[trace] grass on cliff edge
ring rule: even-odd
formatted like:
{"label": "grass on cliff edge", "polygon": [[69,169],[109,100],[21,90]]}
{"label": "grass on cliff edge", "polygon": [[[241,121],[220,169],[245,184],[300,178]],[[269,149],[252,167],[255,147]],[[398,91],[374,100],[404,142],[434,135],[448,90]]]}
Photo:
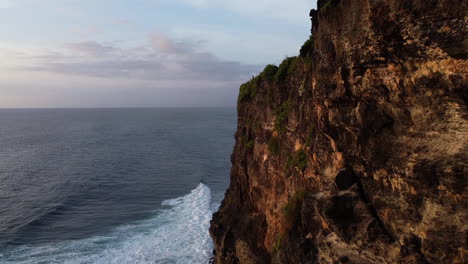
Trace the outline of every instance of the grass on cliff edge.
{"label": "grass on cliff edge", "polygon": [[282,82],[297,69],[297,61],[298,57],[287,57],[282,62],[279,67],[272,64],[267,65],[263,71],[258,75],[254,77],[250,80],[240,86],[239,97],[239,101],[249,98],[255,97],[258,91],[261,82],[263,81],[274,82],[272,81]]}
{"label": "grass on cliff edge", "polygon": [[338,5],[340,1],[341,0],[330,0],[320,8],[320,12],[326,13],[324,12],[326,12],[332,8],[338,6]]}
{"label": "grass on cliff edge", "polygon": [[273,81],[278,70],[278,68],[276,65],[270,64],[266,66],[264,70],[260,75],[263,80],[272,81]]}
{"label": "grass on cliff edge", "polygon": [[278,68],[278,70],[275,76],[275,79],[280,82],[283,81],[297,69],[297,57],[289,57],[285,58]]}
{"label": "grass on cliff edge", "polygon": [[258,91],[258,87],[261,80],[261,77],[259,76],[255,77],[254,77],[249,81],[245,83],[240,86],[239,97],[239,99],[240,101],[246,98],[252,98],[256,95]]}
{"label": "grass on cliff edge", "polygon": [[300,50],[300,57],[306,58],[311,57],[313,53],[314,39],[312,35],[310,35],[309,39],[305,41],[305,42],[302,46]]}

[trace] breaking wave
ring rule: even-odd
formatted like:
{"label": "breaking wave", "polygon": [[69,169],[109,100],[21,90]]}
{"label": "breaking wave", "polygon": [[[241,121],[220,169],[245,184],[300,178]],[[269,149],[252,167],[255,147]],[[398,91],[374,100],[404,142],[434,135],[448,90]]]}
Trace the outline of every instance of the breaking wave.
{"label": "breaking wave", "polygon": [[167,264],[171,263],[186,264],[208,263],[212,255],[213,246],[208,232],[210,219],[214,208],[211,204],[211,189],[202,183],[198,187],[185,196],[163,202],[164,209],[158,210],[153,218],[118,227],[105,236],[98,236],[81,240],[67,241],[52,244],[9,246],[0,249],[0,263],[17,264],[49,264],[53,263],[80,264],[144,264],[148,263]]}

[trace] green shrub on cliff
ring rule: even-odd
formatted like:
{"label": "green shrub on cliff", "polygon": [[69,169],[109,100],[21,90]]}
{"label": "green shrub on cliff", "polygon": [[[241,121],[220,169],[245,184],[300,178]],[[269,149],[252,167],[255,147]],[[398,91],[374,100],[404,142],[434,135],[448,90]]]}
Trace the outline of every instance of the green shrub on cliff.
{"label": "green shrub on cliff", "polygon": [[303,150],[301,150],[297,152],[295,158],[296,167],[302,171],[304,171],[307,167],[308,160],[307,153]]}
{"label": "green shrub on cliff", "polygon": [[301,216],[300,212],[304,203],[306,199],[311,193],[311,192],[304,190],[298,190],[294,195],[290,196],[287,203],[283,208],[282,213],[283,211],[282,227],[283,231],[282,234],[286,234],[290,230],[292,229],[297,222],[297,218]]}
{"label": "green shrub on cliff", "polygon": [[283,237],[282,235],[278,235],[275,243],[272,249],[272,253],[274,254],[278,252],[280,248],[282,243]]}
{"label": "green shrub on cliff", "polygon": [[271,153],[272,154],[276,156],[276,155],[280,154],[280,141],[278,137],[271,137],[268,143],[268,146],[269,150]]}
{"label": "green shrub on cliff", "polygon": [[239,97],[239,101],[243,100],[247,98],[252,98],[257,94],[258,88],[259,85],[261,80],[260,76],[256,76],[258,77],[254,77],[249,81],[245,83],[240,86]]}
{"label": "green shrub on cliff", "polygon": [[247,150],[249,151],[253,150],[254,146],[254,141],[253,139],[249,139],[245,136],[244,135],[241,139],[241,143],[242,147],[243,147]]}
{"label": "green shrub on cliff", "polygon": [[297,192],[292,196],[289,198],[288,202],[284,208],[283,207],[283,212],[284,216],[288,217],[292,217],[298,210],[304,200],[310,193],[310,192],[301,190]]}
{"label": "green shrub on cliff", "polygon": [[307,153],[303,150],[302,149],[291,155],[289,156],[286,164],[287,168],[297,168],[302,171],[306,171],[305,170],[307,167],[308,160]]}
{"label": "green shrub on cliff", "polygon": [[311,147],[312,145],[315,134],[315,128],[313,127],[309,132],[309,133],[306,139],[306,147]]}
{"label": "green shrub on cliff", "polygon": [[276,65],[270,64],[266,66],[264,70],[260,75],[263,80],[271,81],[274,80],[276,74],[278,70],[278,68]]}
{"label": "green shrub on cliff", "polygon": [[300,56],[304,58],[309,57],[311,57],[313,52],[314,40],[313,36],[311,35],[308,40],[304,43],[300,50]]}
{"label": "green shrub on cliff", "polygon": [[284,60],[283,61],[278,68],[277,73],[276,71],[275,79],[279,81],[284,81],[287,77],[288,76],[296,70],[297,62],[297,57],[289,57]]}
{"label": "green shrub on cliff", "polygon": [[[279,67],[272,64],[267,65],[263,71],[258,76],[254,77],[249,81],[245,83],[240,86],[239,96],[238,100],[241,101],[245,99],[255,97],[258,91],[259,86],[262,81],[271,81],[275,80],[280,82],[283,81],[296,70],[297,66],[297,57],[289,57],[284,60]],[[267,102],[271,102],[272,96],[268,94],[266,100]]]}
{"label": "green shrub on cliff", "polygon": [[320,12],[326,13],[324,12],[326,12],[330,9],[334,7],[338,6],[338,5],[340,1],[341,0],[330,0],[320,8]]}
{"label": "green shrub on cliff", "polygon": [[286,130],[290,109],[290,101],[288,100],[282,104],[276,111],[276,118],[275,125],[275,129],[279,134],[283,134]]}

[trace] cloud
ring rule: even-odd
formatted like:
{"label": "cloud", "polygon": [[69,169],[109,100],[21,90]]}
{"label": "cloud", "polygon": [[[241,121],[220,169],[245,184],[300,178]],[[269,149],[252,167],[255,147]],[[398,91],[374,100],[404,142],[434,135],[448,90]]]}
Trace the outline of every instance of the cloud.
{"label": "cloud", "polygon": [[104,45],[94,41],[87,41],[89,42],[70,43],[66,43],[65,46],[67,49],[85,54],[96,56],[101,56],[112,52],[118,49],[116,49],[116,48],[108,45]]}
{"label": "cloud", "polygon": [[185,82],[194,81],[198,82],[239,83],[247,79],[254,73],[258,72],[260,67],[256,65],[244,64],[239,62],[222,60],[208,52],[199,51],[199,44],[185,41],[176,41],[159,32],[154,32],[149,35],[147,45],[125,49],[108,44],[104,44],[93,41],[64,44],[65,50],[63,54],[48,52],[49,55],[35,56],[37,63],[32,66],[22,67],[23,70],[105,78],[119,79],[126,78],[143,80],[173,82]]}
{"label": "cloud", "polygon": [[107,42],[89,41],[63,44],[60,49],[53,49],[31,52],[16,56],[13,49],[9,51],[9,59],[16,59],[14,66],[2,70],[6,74],[0,75],[0,107],[120,107],[151,106],[166,107],[181,106],[185,107],[198,106],[235,106],[239,85],[261,69],[260,66],[241,63],[237,61],[221,59],[209,52],[204,51],[199,41],[173,39],[160,32],[154,32],[148,35],[146,44],[130,47],[121,42]]}
{"label": "cloud", "polygon": [[152,46],[155,50],[158,50],[164,53],[175,54],[184,54],[193,52],[192,48],[193,44],[186,43],[184,42],[171,40],[169,37],[159,32],[154,32],[149,35],[150,42]]}

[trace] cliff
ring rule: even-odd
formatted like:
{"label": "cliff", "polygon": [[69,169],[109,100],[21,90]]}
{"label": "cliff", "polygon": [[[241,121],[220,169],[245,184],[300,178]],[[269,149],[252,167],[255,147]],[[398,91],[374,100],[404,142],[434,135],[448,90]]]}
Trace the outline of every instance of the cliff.
{"label": "cliff", "polygon": [[264,72],[241,87],[238,103],[238,127],[232,160],[231,183],[220,208],[213,218],[210,230],[215,246],[215,264],[258,263],[464,263],[467,252],[467,209],[468,101],[468,1],[454,0],[331,0],[318,2],[319,9],[311,12],[313,24],[312,37],[302,47],[300,56],[286,59],[279,67],[268,65]]}

